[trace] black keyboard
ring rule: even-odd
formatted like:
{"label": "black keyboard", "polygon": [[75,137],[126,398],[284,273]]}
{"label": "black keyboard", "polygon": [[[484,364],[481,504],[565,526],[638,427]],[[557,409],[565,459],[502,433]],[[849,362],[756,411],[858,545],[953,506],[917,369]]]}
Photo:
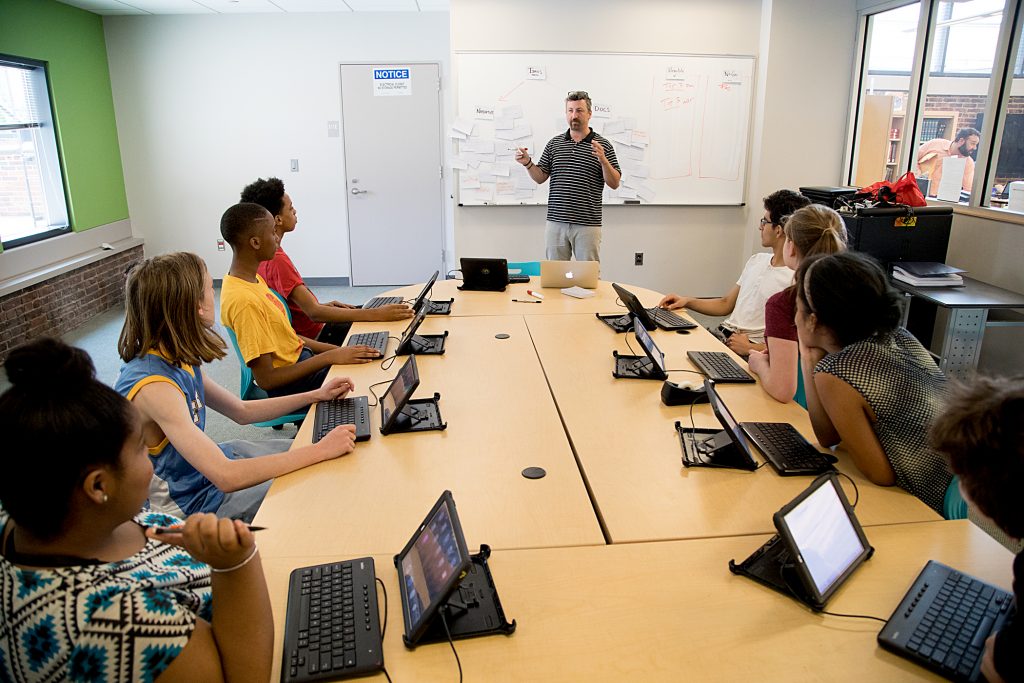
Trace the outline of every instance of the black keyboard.
{"label": "black keyboard", "polygon": [[657,325],[663,329],[669,330],[684,329],[692,329],[698,326],[694,323],[668,310],[656,307],[645,309]]}
{"label": "black keyboard", "polygon": [[346,346],[351,346],[364,345],[372,348],[376,350],[380,353],[381,357],[385,356],[386,349],[389,336],[386,331],[377,331],[379,332],[359,333],[349,335],[346,342]]}
{"label": "black keyboard", "polygon": [[363,309],[376,308],[388,305],[399,304],[404,303],[402,297],[374,297],[364,303],[362,307]]}
{"label": "black keyboard", "polygon": [[982,680],[980,664],[986,638],[1001,629],[1014,613],[1012,594],[934,561],[929,561],[877,637],[880,645],[950,679],[971,682]]}
{"label": "black keyboard", "polygon": [[383,668],[383,652],[373,558],[365,558],[294,569],[290,575],[281,676],[282,683],[323,680],[366,675]]}
{"label": "black keyboard", "polygon": [[801,435],[792,425],[787,423],[745,422],[739,424],[751,438],[780,475],[816,475],[833,469],[831,457],[820,452]]}
{"label": "black keyboard", "polygon": [[729,355],[723,352],[688,351],[687,356],[707,378],[722,383],[752,383],[756,380],[738,365]]}
{"label": "black keyboard", "polygon": [[356,442],[370,439],[370,423],[368,399],[366,395],[318,402],[316,408],[312,442],[316,443],[337,426],[351,424],[355,425],[356,430],[355,437]]}

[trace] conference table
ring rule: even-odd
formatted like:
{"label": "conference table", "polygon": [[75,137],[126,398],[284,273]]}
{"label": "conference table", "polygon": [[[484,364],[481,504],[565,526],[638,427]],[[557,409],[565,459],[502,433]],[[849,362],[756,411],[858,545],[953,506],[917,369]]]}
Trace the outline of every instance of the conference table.
{"label": "conference table", "polygon": [[[875,641],[880,622],[815,614],[798,602],[728,570],[729,559],[743,559],[769,537],[757,535],[693,540],[495,551],[488,560],[507,619],[517,621],[514,634],[455,641],[466,681],[924,681],[942,680],[929,672],[880,648]],[[968,520],[876,526],[864,530],[876,552],[847,581],[828,604],[829,611],[888,618],[928,559],[938,560],[1005,588],[1012,586],[1011,554]],[[393,682],[459,680],[455,658],[447,641],[407,650],[402,642],[402,612],[398,595],[398,579],[390,553],[374,556],[377,574],[384,582],[389,596],[383,660]],[[263,559],[275,622],[275,662],[271,680],[278,681],[288,578],[292,568],[343,559],[335,555],[298,555]]]}
{"label": "conference table", "polygon": [[[451,280],[435,283],[432,300],[454,299],[451,316],[428,316],[418,332],[447,335],[444,355],[416,356],[421,382],[414,398],[438,395],[446,430],[381,436],[378,409],[372,409],[372,437],[349,455],[275,479],[254,523],[267,527],[259,539],[274,606],[277,653],[280,649],[288,573],[296,567],[372,555],[390,596],[385,660],[396,681],[453,679],[458,674],[448,644],[404,650],[397,580],[392,561],[443,490],[452,490],[471,552],[486,543],[494,550],[489,562],[508,618],[519,622],[516,634],[457,642],[468,679],[505,680],[677,680],[685,677],[819,680],[930,679],[929,673],[880,650],[874,642],[879,623],[814,615],[793,601],[728,571],[728,559],[744,559],[773,533],[772,514],[808,486],[809,477],[780,477],[768,466],[754,472],[683,467],[675,422],[707,428],[720,427],[708,405],[666,407],[660,401],[661,381],[612,378],[613,353],[640,353],[633,335],[614,333],[594,313],[625,313],[609,283],[601,282],[591,298],[577,299],[539,287],[536,281],[499,292],[461,292]],[[1012,555],[968,522],[947,522],[902,489],[871,485],[839,448],[837,468],[857,484],[842,483],[876,552],[837,595],[829,608],[887,617],[927,559],[936,558],[1009,588]],[[790,422],[814,444],[807,413],[797,405],[774,402],[758,384],[718,385],[722,399],[739,420]],[[686,334],[654,331],[672,378],[700,380],[686,350],[728,350],[699,327]],[[331,375],[352,377],[360,394],[379,396],[406,358],[332,368]],[[353,324],[352,333],[383,330],[398,338],[409,321]],[[660,293],[627,285],[647,307],[658,303]],[[297,447],[310,442],[312,419],[307,419],[294,440]],[[544,292],[542,304],[524,303],[527,289]],[[521,474],[528,467],[543,467],[545,477],[531,480]],[[412,299],[421,288],[414,286],[388,293]]]}

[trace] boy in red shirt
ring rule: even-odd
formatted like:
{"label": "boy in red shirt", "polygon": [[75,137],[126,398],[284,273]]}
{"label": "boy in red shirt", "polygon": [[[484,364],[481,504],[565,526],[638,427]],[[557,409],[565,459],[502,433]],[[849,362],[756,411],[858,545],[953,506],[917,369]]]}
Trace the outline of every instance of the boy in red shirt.
{"label": "boy in red shirt", "polygon": [[[321,303],[307,286],[289,256],[279,245],[272,259],[260,263],[258,272],[270,288],[278,292],[286,299],[292,315],[292,326],[298,335],[329,344],[341,345],[353,321],[394,321],[412,317],[413,312],[407,304],[396,304],[370,309],[361,309],[336,301]],[[241,194],[241,201],[260,204],[273,215],[279,240],[283,240],[284,235],[294,230],[297,224],[297,212],[280,179],[272,177],[265,180],[261,178],[245,187]]]}

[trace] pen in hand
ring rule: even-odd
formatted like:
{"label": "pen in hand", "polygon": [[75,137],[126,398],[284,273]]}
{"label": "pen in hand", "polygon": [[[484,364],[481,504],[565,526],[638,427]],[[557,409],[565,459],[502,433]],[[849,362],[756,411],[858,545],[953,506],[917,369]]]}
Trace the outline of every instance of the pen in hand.
{"label": "pen in hand", "polygon": [[[158,527],[149,527],[156,535],[181,533],[185,526],[173,527]],[[267,527],[248,525],[249,531],[254,532],[265,530]]]}

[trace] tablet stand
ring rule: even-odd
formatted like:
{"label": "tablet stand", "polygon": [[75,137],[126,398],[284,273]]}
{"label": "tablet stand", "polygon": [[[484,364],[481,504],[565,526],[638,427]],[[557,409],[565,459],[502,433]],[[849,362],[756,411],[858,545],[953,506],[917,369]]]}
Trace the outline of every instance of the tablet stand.
{"label": "tablet stand", "polygon": [[423,335],[413,334],[407,343],[399,347],[396,351],[396,355],[439,355],[445,353],[445,340],[448,335],[448,330],[441,335]]}
{"label": "tablet stand", "polygon": [[[802,582],[791,553],[780,536],[776,534],[741,563],[729,560],[729,569],[734,574],[744,576],[798,601],[817,612],[823,610],[825,605],[816,601],[807,591]],[[873,554],[873,548],[871,548],[868,558]]]}
{"label": "tablet stand", "polygon": [[816,611],[824,607],[816,604],[807,594],[795,569],[792,556],[780,536],[776,534],[741,563],[730,560],[729,568],[732,573],[747,577],[782,594],[795,599]]}
{"label": "tablet stand", "polygon": [[663,372],[646,356],[621,355],[616,351],[612,351],[615,359],[615,365],[612,375],[617,378],[658,380],[663,382],[668,376]]}
{"label": "tablet stand", "polygon": [[597,318],[612,328],[615,332],[622,333],[629,332],[634,329],[633,322],[633,316],[630,312],[625,314],[595,314]]}
{"label": "tablet stand", "polygon": [[430,398],[409,400],[400,412],[395,416],[393,424],[386,433],[381,427],[382,434],[403,433],[438,430],[443,430],[447,428],[447,424],[442,420],[439,408],[440,393],[436,393]]}
{"label": "tablet stand", "polygon": [[427,315],[447,315],[451,314],[454,297],[446,301],[440,300],[428,300],[427,303],[431,306],[427,311]]}
{"label": "tablet stand", "polygon": [[[447,642],[449,632],[453,640],[499,634],[510,635],[516,630],[516,620],[510,623],[506,620],[487,560],[490,554],[490,547],[482,544],[479,553],[470,556],[472,566],[448,600],[441,608],[419,640],[415,644],[403,637],[406,647],[411,649],[421,644]],[[442,618],[442,612],[447,625],[447,633]],[[398,566],[398,555],[394,560]]]}
{"label": "tablet stand", "polygon": [[684,428],[680,422],[676,420],[675,425],[683,452],[682,461],[684,467],[702,467],[725,468],[753,471],[757,469],[757,465],[749,456],[733,443],[726,432],[714,429]]}

